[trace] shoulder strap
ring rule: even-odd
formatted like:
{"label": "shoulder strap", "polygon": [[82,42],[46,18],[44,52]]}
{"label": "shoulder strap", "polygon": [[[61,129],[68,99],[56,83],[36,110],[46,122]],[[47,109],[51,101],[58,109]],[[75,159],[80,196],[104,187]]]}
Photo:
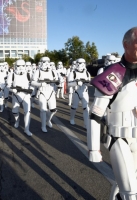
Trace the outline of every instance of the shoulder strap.
{"label": "shoulder strap", "polygon": [[27,73],[27,77],[30,82],[30,75],[31,74]]}
{"label": "shoulder strap", "polygon": [[52,70],[52,74],[55,79],[55,77],[54,70],[53,72]]}
{"label": "shoulder strap", "polygon": [[76,78],[76,74],[75,70],[73,71],[74,79]]}
{"label": "shoulder strap", "polygon": [[12,81],[14,81],[14,72],[12,75]]}

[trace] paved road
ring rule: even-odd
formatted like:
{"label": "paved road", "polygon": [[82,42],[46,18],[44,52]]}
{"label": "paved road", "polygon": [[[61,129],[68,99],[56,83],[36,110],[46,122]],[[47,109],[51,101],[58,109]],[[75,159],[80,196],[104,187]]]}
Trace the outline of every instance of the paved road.
{"label": "paved road", "polygon": [[[86,132],[83,126],[82,109],[80,103],[76,115],[76,126],[69,125],[69,116],[70,108],[68,105],[68,98],[64,99],[57,99],[57,105],[58,111],[53,118],[53,129],[49,128],[47,133],[42,133],[40,126],[39,109],[38,104],[31,112],[31,119],[30,130],[33,134],[33,137],[28,137],[23,131],[24,124],[23,119],[23,108],[20,109],[20,127],[17,129],[14,128],[14,121],[11,112],[11,99],[9,102],[9,108],[4,110],[4,112],[0,114],[0,186],[0,200],[108,200],[111,185],[114,179],[107,150],[101,144],[101,150],[103,154],[104,162],[96,164],[89,162],[87,157]],[[93,88],[89,87],[90,102],[93,100]]]}

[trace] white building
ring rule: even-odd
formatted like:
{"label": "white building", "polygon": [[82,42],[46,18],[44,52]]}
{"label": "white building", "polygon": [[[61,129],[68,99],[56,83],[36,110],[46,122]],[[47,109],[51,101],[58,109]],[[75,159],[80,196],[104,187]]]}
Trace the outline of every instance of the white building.
{"label": "white building", "polygon": [[23,54],[27,54],[29,56],[33,58],[35,54],[40,53],[44,53],[47,48],[47,0],[10,0],[4,1],[6,0],[0,0],[0,60],[4,60],[6,57],[15,58],[21,58]]}

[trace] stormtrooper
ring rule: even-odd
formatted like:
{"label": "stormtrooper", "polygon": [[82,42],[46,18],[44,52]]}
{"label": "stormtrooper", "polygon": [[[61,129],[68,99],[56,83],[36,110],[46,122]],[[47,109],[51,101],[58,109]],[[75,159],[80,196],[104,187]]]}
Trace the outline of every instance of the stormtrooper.
{"label": "stormtrooper", "polygon": [[15,123],[13,127],[18,128],[20,119],[19,114],[19,110],[21,102],[22,103],[24,112],[24,122],[25,128],[24,126],[24,131],[28,136],[32,136],[32,134],[29,130],[30,120],[30,95],[32,91],[32,90],[29,89],[29,83],[30,81],[27,75],[25,67],[25,61],[21,59],[15,62],[15,69],[14,73],[9,74],[8,78],[7,79],[7,84],[10,89],[10,90],[12,93],[12,112],[15,119]]}
{"label": "stormtrooper", "polygon": [[66,80],[65,75],[66,77],[66,68],[63,67],[63,64],[60,60],[57,64],[57,71],[60,82],[59,86],[58,84],[57,95],[57,97],[58,99],[61,93],[61,98],[64,99],[65,99],[64,94],[64,85]]}
{"label": "stormtrooper", "polygon": [[3,112],[4,108],[4,104],[6,108],[7,107],[9,92],[8,88],[6,86],[6,82],[7,74],[6,72],[4,63],[0,63],[0,112]]}
{"label": "stormtrooper", "polygon": [[[107,55],[105,63],[106,67],[103,69],[101,69],[97,76],[90,83],[95,87],[94,100],[91,106],[88,124],[87,135],[87,142],[89,153],[89,161],[94,162],[102,162],[102,156],[100,152],[100,140],[103,142],[105,147],[109,150],[111,162],[115,177],[116,181],[112,187],[109,200],[133,200],[137,199],[137,181],[136,177],[137,169],[137,107],[137,83],[136,79],[137,75],[137,65],[127,62],[124,55],[122,56],[121,60],[118,58],[115,59],[113,55]],[[100,134],[100,123],[105,127],[103,134]]]}
{"label": "stormtrooper", "polygon": [[[43,132],[47,132],[46,123],[47,120],[47,125],[51,128],[52,128],[52,124],[51,120],[54,115],[56,112],[56,100],[54,88],[54,83],[57,83],[58,80],[54,73],[51,69],[50,64],[50,59],[47,57],[42,57],[40,61],[41,63],[41,65],[40,70],[36,70],[36,71],[33,77],[33,81],[31,83],[32,86],[34,86],[38,87],[38,98],[40,109],[41,128]],[[49,112],[48,110],[49,107]],[[47,107],[48,105],[48,109]]]}
{"label": "stormtrooper", "polygon": [[88,86],[90,79],[90,74],[85,70],[85,66],[86,64],[84,59],[82,58],[80,58],[76,60],[76,67],[75,71],[73,71],[69,74],[68,79],[68,87],[74,87],[74,91],[72,99],[72,104],[70,112],[70,124],[74,125],[75,123],[74,119],[75,117],[76,110],[80,101],[82,102],[83,112],[84,124],[84,128],[87,128],[87,125],[89,110],[88,104],[89,100],[88,90]]}
{"label": "stormtrooper", "polygon": [[31,80],[32,76],[32,66],[31,62],[27,61],[25,64],[26,68],[26,71],[29,75]]}
{"label": "stormtrooper", "polygon": [[32,74],[34,74],[37,69],[35,62],[34,64],[33,62],[32,67]]}
{"label": "stormtrooper", "polygon": [[[68,97],[69,101],[68,105],[71,106],[72,100],[72,95],[74,91],[74,88],[70,86],[69,88],[68,86]],[[66,76],[67,76],[67,84],[68,82],[68,77],[70,73],[70,72],[74,71],[76,66],[76,61],[72,61],[72,63],[70,67],[71,68],[68,68]]]}
{"label": "stormtrooper", "polygon": [[[50,62],[50,66],[52,71],[53,71],[53,73],[57,80],[58,79],[59,79],[58,75],[55,64],[54,62]],[[57,91],[57,86],[58,85],[54,84],[54,89],[56,93]]]}

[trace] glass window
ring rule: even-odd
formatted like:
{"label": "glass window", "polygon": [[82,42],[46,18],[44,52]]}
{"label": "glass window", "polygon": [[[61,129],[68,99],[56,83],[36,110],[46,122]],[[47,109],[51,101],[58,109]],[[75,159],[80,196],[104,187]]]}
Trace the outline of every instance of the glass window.
{"label": "glass window", "polygon": [[5,57],[10,57],[10,51],[9,50],[5,50]]}
{"label": "glass window", "polygon": [[17,51],[15,50],[11,50],[11,57],[15,58],[16,56],[17,58]]}
{"label": "glass window", "polygon": [[29,55],[29,51],[28,50],[24,50],[24,54]]}
{"label": "glass window", "polygon": [[3,50],[0,50],[0,57],[3,57]]}

